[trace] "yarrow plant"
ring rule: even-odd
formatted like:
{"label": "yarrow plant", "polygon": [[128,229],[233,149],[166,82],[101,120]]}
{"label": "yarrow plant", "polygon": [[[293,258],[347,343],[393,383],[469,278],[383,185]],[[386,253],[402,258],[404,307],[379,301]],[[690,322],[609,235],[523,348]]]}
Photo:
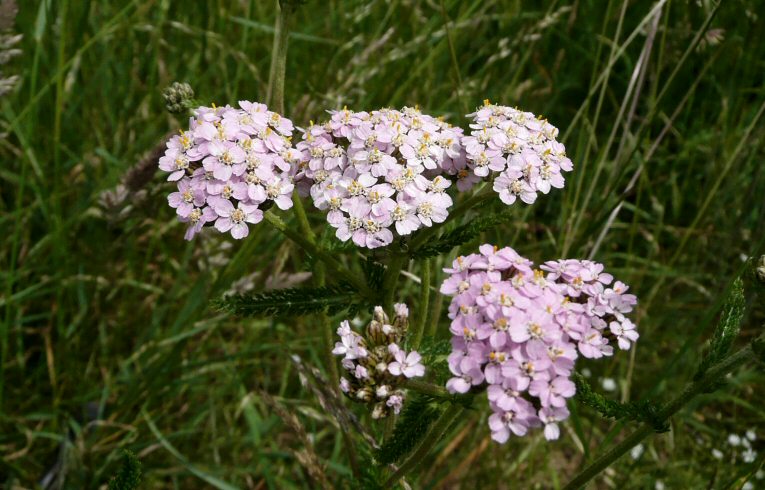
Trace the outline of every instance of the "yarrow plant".
{"label": "yarrow plant", "polygon": [[639,337],[634,325],[625,315],[632,312],[637,297],[626,293],[628,287],[605,273],[603,265],[591,261],[569,260],[549,261],[534,270],[533,263],[509,247],[501,248],[487,244],[480,247],[480,253],[457,258],[452,267],[444,270],[451,276],[441,285],[441,293],[452,296],[448,314],[451,320],[452,352],[449,357],[449,367],[454,376],[445,385],[451,393],[463,393],[488,383],[487,396],[493,413],[489,419],[493,440],[506,443],[511,433],[522,437],[530,428],[544,425],[544,436],[549,440],[559,438],[558,423],[570,416],[565,401],[575,394],[575,385],[570,379],[577,357],[598,358],[614,354],[610,339],[614,339],[620,348],[626,350]]}
{"label": "yarrow plant", "polygon": [[349,375],[340,379],[339,388],[352,400],[370,405],[372,418],[377,419],[387,417],[390,413],[399,414],[405,399],[405,392],[400,386],[406,379],[424,376],[425,371],[420,354],[415,351],[406,352],[402,347],[408,329],[409,315],[407,305],[397,303],[394,307],[395,315],[392,322],[380,306],[375,307],[373,318],[366,328],[365,337],[353,331],[348,320],[343,321],[337,331],[340,340],[332,351],[334,355],[343,356],[342,365]]}
{"label": "yarrow plant", "polygon": [[[695,395],[719,388],[722,377],[745,362],[765,355],[765,337],[734,354],[730,352],[744,312],[743,286],[736,282],[714,337],[696,375],[680,396],[659,407],[645,401],[622,404],[596,393],[575,370],[579,361],[608,357],[631,348],[640,336],[630,316],[638,302],[627,285],[605,272],[605,265],[590,260],[558,259],[535,264],[509,246],[481,245],[478,252],[456,258],[438,289],[431,286],[440,271],[432,271],[432,258],[474,241],[509,212],[480,209],[478,219],[445,227],[496,196],[506,205],[535,202],[538,197],[565,186],[564,173],[574,169],[554,126],[541,117],[510,107],[486,103],[469,115],[469,133],[412,107],[368,111],[330,110],[328,121],[298,129],[303,137],[295,144],[293,122],[260,103],[241,101],[237,107],[199,107],[192,112],[188,129],[169,139],[158,166],[177,187],[167,200],[186,227],[187,240],[208,226],[239,240],[250,235],[249,225],[265,220],[307,253],[314,285],[223,297],[218,305],[239,315],[295,316],[313,314],[322,327],[324,359],[331,382],[309,385],[343,429],[351,461],[356,457],[347,428],[358,429],[379,467],[391,464],[392,473],[376,485],[389,488],[419,464],[477,397],[488,400],[490,437],[500,444],[540,427],[547,440],[559,439],[572,397],[608,418],[641,423],[640,427],[580,473],[566,488],[578,488],[653,432],[667,431],[669,418]],[[338,239],[358,246],[348,258],[318,237],[301,198],[308,198]],[[375,438],[343,406],[335,389],[355,404],[363,405],[371,419],[387,419]],[[193,90],[178,85],[165,94],[173,111],[187,110]],[[355,321],[345,312],[372,317],[362,332],[354,330]],[[451,299],[442,323],[441,302],[431,297],[437,292]],[[292,210],[292,222],[277,217],[275,210]],[[318,379],[317,371],[302,370],[301,377]],[[752,277],[763,280],[762,261]],[[417,290],[400,281],[403,277],[418,283]],[[417,305],[412,319],[406,303]]]}

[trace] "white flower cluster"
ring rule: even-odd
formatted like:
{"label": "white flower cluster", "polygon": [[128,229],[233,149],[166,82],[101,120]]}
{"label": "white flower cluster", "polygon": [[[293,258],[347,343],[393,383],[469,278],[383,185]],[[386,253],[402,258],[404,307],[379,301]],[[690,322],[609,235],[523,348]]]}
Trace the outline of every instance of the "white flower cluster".
{"label": "white flower cluster", "polygon": [[290,144],[293,125],[290,120],[268,110],[264,104],[239,101],[240,107],[201,107],[195,110],[188,129],[168,140],[165,155],[159,159],[159,169],[169,173],[168,180],[178,182],[178,191],[168,195],[169,204],[175,209],[181,221],[189,223],[185,239],[191,239],[207,223],[213,224],[221,232],[230,232],[234,238],[241,239],[248,235],[248,224],[257,223],[263,219],[263,208],[275,203],[281,210],[292,207],[291,193],[294,188],[290,177],[298,164],[299,154]]}
{"label": "white flower cluster", "polygon": [[340,390],[354,401],[369,405],[372,409],[372,417],[376,419],[387,417],[390,413],[398,414],[402,407],[406,394],[401,385],[406,379],[424,376],[425,370],[421,355],[415,351],[407,352],[398,346],[403,343],[407,333],[409,312],[405,304],[394,304],[395,315],[392,322],[380,306],[375,307],[372,321],[368,324],[364,337],[352,330],[348,321],[343,321],[337,331],[340,340],[332,351],[334,355],[343,356],[342,365],[350,377],[342,377],[340,381]]}
{"label": "white flower cluster", "polygon": [[529,112],[524,112],[510,107],[490,104],[485,100],[485,105],[467,117],[472,117],[471,134],[462,139],[467,155],[468,167],[471,174],[464,181],[473,182],[486,177],[493,171],[500,173],[494,180],[493,189],[498,193],[501,200],[508,205],[512,204],[518,199],[528,204],[535,202],[538,193],[547,194],[552,187],[559,188],[564,187],[564,178],[561,171],[572,171],[572,163],[565,153],[565,147],[556,140],[558,129],[546,121]]}
{"label": "white flower cluster", "polygon": [[328,211],[327,221],[336,229],[336,236],[343,241],[351,240],[360,247],[375,248],[389,245],[394,239],[393,228],[401,237],[421,228],[445,221],[453,201],[445,191],[452,183],[441,175],[457,175],[466,169],[465,155],[461,142],[462,130],[410,107],[400,110],[384,109],[370,112],[330,111],[331,119],[322,125],[312,125],[304,130],[303,140],[296,146],[302,153],[302,163],[294,181],[305,192],[309,192],[316,208]]}

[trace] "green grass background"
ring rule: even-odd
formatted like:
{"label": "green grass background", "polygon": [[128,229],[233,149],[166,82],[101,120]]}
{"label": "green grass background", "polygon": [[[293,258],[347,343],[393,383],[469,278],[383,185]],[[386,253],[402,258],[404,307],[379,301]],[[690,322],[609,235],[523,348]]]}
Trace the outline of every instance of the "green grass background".
{"label": "green grass background", "polygon": [[[0,101],[0,232],[0,484],[10,488],[100,488],[119,469],[121,447],[132,449],[143,463],[145,488],[308,488],[317,485],[296,453],[305,445],[257,391],[266,390],[304,426],[329,480],[342,487],[350,472],[337,428],[295,374],[288,357],[295,352],[311,364],[322,365],[321,334],[312,318],[245,320],[221,315],[209,303],[247,275],[254,290],[301,279],[306,257],[263,223],[242,243],[211,235],[187,244],[164,198],[171,188],[158,174],[118,215],[98,203],[102,192],[111,188],[167,134],[187,124],[165,112],[160,90],[173,81],[190,82],[202,104],[265,99],[275,12],[272,1],[117,1],[24,0],[16,22],[24,53],[3,68],[22,77],[18,89]],[[760,253],[765,227],[764,121],[765,93],[765,3],[759,0],[628,2],[619,1],[529,2],[493,0],[369,1],[311,0],[295,14],[287,64],[286,113],[299,125],[324,118],[324,109],[415,105],[457,124],[485,99],[543,114],[559,128],[575,167],[564,188],[527,207],[516,205],[514,219],[481,238],[515,248],[536,261],[562,257],[595,258],[638,293],[640,341],[632,352],[580,366],[618,382],[613,398],[665,400],[678,390],[693,372],[726,290],[748,256]],[[596,488],[654,488],[658,480],[668,488],[738,488],[762,464],[765,448],[758,439],[759,460],[746,466],[725,439],[753,427],[765,438],[764,375],[751,366],[733,375],[724,391],[699,398],[673,420],[671,433],[649,439],[640,459],[625,458],[595,481]],[[454,431],[455,443],[439,445],[414,483],[424,488],[557,488],[620,433],[585,407],[576,407],[560,442],[546,444],[539,433],[499,447],[490,441],[483,410],[471,412]],[[745,320],[741,343],[762,329],[762,309],[752,302],[753,313]],[[323,231],[322,216],[308,209],[317,232]],[[723,460],[712,458],[712,447],[724,451]],[[445,320],[438,334],[448,336]]]}

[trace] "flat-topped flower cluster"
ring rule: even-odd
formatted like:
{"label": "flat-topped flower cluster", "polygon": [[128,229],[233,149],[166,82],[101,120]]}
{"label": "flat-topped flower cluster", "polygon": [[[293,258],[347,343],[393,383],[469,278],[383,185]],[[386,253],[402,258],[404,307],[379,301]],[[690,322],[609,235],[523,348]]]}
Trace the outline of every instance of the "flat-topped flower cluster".
{"label": "flat-topped flower cluster", "polygon": [[441,292],[453,297],[449,309],[452,338],[452,352],[449,357],[449,367],[454,376],[446,384],[451,393],[464,393],[479,385],[488,384],[487,395],[493,413],[488,420],[493,439],[501,443],[506,442],[511,433],[521,437],[531,428],[543,425],[546,439],[557,439],[559,435],[558,423],[569,416],[565,401],[575,394],[575,385],[570,379],[577,357],[596,358],[613,355],[612,339],[623,349],[628,349],[638,336],[635,326],[626,316],[636,304],[636,296],[626,293],[629,287],[603,272],[603,265],[591,261],[569,260],[549,261],[534,270],[533,263],[508,247],[500,249],[488,244],[480,247],[480,253],[457,258],[452,267],[444,270],[451,276],[442,283]]}
{"label": "flat-topped flower cluster", "polygon": [[238,239],[248,236],[248,225],[263,220],[263,212],[275,203],[282,210],[292,207],[291,194],[296,185],[301,194],[310,196],[316,208],[327,212],[327,220],[341,241],[352,240],[358,247],[381,248],[419,229],[446,221],[453,201],[449,188],[464,192],[492,173],[498,174],[492,185],[502,201],[510,205],[519,200],[531,204],[539,194],[564,186],[562,172],[573,169],[563,146],[556,139],[558,130],[548,122],[528,112],[488,103],[472,114],[471,134],[465,137],[463,130],[411,107],[360,112],[346,110],[330,111],[329,121],[302,129],[302,141],[292,146],[292,121],[267,109],[263,104],[241,101],[238,107],[199,107],[186,130],[168,140],[166,153],[159,161],[160,169],[169,173],[168,180],[177,182],[178,190],[167,198],[181,220],[190,224],[185,237],[189,240],[207,224]]}
{"label": "flat-topped flower cluster", "polygon": [[310,126],[304,130],[303,139],[296,147],[302,152],[304,163],[296,178],[300,185],[307,187],[315,207],[328,212],[327,220],[336,230],[336,236],[343,241],[350,239],[360,247],[375,248],[388,245],[394,240],[394,234],[405,236],[420,228],[443,222],[453,202],[446,190],[452,183],[442,175],[456,175],[466,167],[465,154],[461,145],[462,130],[412,108],[405,108],[401,110],[385,109],[370,112],[330,111],[331,117],[326,123]]}
{"label": "flat-topped flower cluster", "polygon": [[494,180],[493,188],[504,203],[511,205],[518,199],[528,204],[535,202],[538,193],[547,194],[551,188],[561,188],[565,185],[562,171],[570,171],[574,168],[571,161],[566,155],[564,145],[557,141],[558,129],[545,120],[531,113],[505,106],[491,104],[485,100],[485,105],[477,111],[468,115],[474,121],[470,124],[471,134],[462,140],[466,150],[469,170],[478,178],[486,178],[491,172],[500,174]]}
{"label": "flat-topped flower cluster", "polygon": [[372,417],[376,419],[387,417],[391,412],[396,414],[400,413],[405,397],[405,391],[400,386],[406,379],[423,376],[425,371],[420,354],[415,351],[407,352],[400,348],[407,332],[409,311],[405,304],[394,304],[395,315],[392,323],[381,307],[375,307],[372,321],[368,325],[364,336],[354,331],[347,320],[342,322],[337,331],[341,341],[336,343],[333,354],[343,356],[342,365],[350,376],[340,378],[340,390],[354,401],[369,405],[372,409]]}
{"label": "flat-topped flower cluster", "polygon": [[299,160],[299,154],[291,145],[290,139],[293,129],[292,121],[270,110],[263,104],[240,101],[239,107],[201,107],[195,110],[187,131],[182,131],[168,141],[165,155],[159,159],[159,169],[169,173],[168,180],[177,182],[178,190],[168,196],[169,204],[175,209],[181,221],[189,223],[185,239],[191,239],[206,224],[213,224],[220,232],[229,232],[236,240],[248,236],[248,223],[259,223],[263,218],[263,209],[275,203],[281,210],[292,207],[291,195],[293,190],[292,176]]}

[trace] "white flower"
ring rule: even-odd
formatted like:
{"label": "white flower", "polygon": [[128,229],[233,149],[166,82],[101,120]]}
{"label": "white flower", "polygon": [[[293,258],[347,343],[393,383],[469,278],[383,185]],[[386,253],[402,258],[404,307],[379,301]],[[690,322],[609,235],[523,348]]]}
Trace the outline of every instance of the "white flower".
{"label": "white flower", "polygon": [[665,485],[661,480],[657,480],[654,486],[655,490],[665,490]]}
{"label": "white flower", "polygon": [[755,441],[757,439],[755,430],[754,429],[750,429],[746,431],[746,438],[751,441]]}
{"label": "white flower", "polygon": [[615,391],[617,388],[616,382],[611,378],[603,378],[601,383],[604,390],[609,391]]}
{"label": "white flower", "polygon": [[716,459],[720,460],[722,459],[724,455],[723,454],[719,449],[715,448],[713,449],[712,450],[712,456]]}
{"label": "white flower", "polygon": [[734,447],[741,445],[741,437],[735,434],[730,434],[727,439],[728,444]]}
{"label": "white flower", "polygon": [[752,463],[756,460],[757,454],[758,453],[751,448],[749,448],[741,454],[742,458],[742,460],[746,463]]}
{"label": "white flower", "polygon": [[630,454],[630,455],[634,461],[640,458],[644,451],[644,447],[642,444],[638,444],[631,449]]}

